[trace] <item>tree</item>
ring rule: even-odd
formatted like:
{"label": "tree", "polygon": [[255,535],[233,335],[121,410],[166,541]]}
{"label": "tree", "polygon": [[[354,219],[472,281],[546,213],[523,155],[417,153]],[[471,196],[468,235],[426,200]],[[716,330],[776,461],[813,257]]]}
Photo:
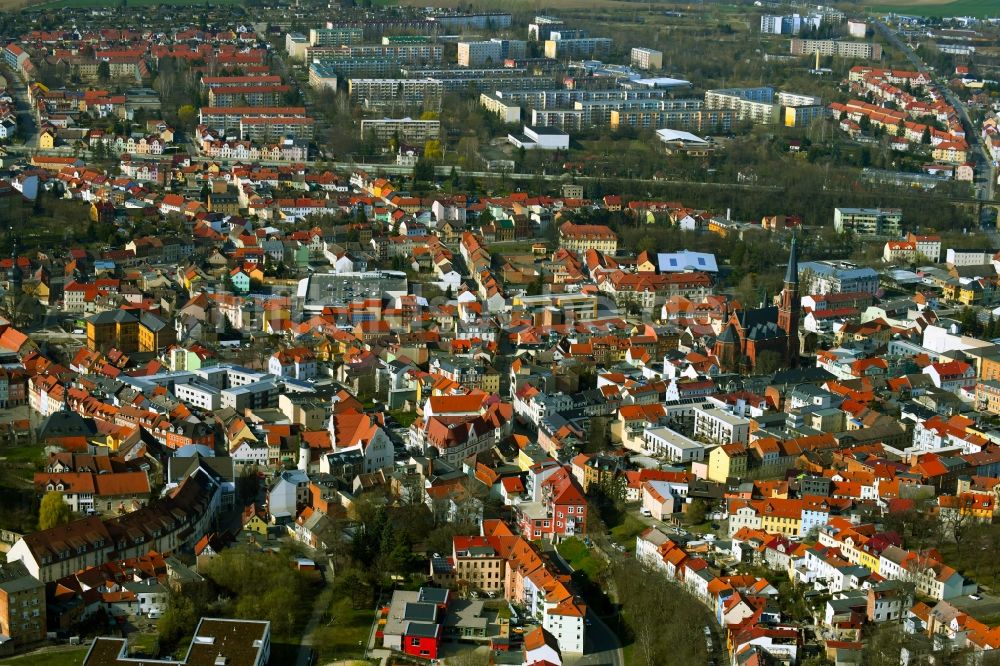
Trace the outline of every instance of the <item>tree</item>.
{"label": "tree", "polygon": [[97,76],[99,81],[104,82],[109,81],[111,77],[110,66],[106,60],[102,60],[98,65],[97,70]]}
{"label": "tree", "polygon": [[48,529],[69,523],[72,519],[72,511],[70,506],[64,500],[63,492],[53,490],[46,493],[42,498],[39,513],[39,529],[44,530]]}
{"label": "tree", "polygon": [[931,135],[930,128],[925,126],[922,135],[921,139],[921,143],[928,146],[931,142]]}
{"label": "tree", "polygon": [[193,633],[198,619],[198,611],[192,599],[185,595],[177,593],[170,593],[167,608],[158,624],[158,633],[159,647],[161,651],[169,651],[178,644],[181,639]]}
{"label": "tree", "polygon": [[977,314],[976,310],[970,307],[964,307],[960,313],[960,321],[963,333],[970,335],[978,335],[982,326]]}
{"label": "tree", "polygon": [[687,522],[691,525],[699,525],[705,521],[707,513],[707,506],[704,500],[698,499],[694,499],[688,506],[686,514]]}
{"label": "tree", "polygon": [[755,370],[757,374],[770,374],[780,369],[783,364],[783,359],[780,353],[770,350],[766,350],[758,354],[755,366]]}
{"label": "tree", "polygon": [[[255,468],[249,468],[244,470],[236,480],[236,493],[240,506],[246,506],[256,501],[259,494],[260,480]],[[228,317],[224,317],[223,321],[229,323]]]}
{"label": "tree", "polygon": [[443,153],[441,143],[438,139],[430,139],[425,142],[423,153],[423,158],[432,161],[442,159]]}
{"label": "tree", "polygon": [[424,158],[420,158],[414,167],[413,174],[414,182],[430,182],[434,180],[434,169],[432,164]]}
{"label": "tree", "polygon": [[185,104],[178,109],[177,114],[178,120],[181,125],[189,129],[194,127],[194,122],[197,117],[197,110],[192,104]]}

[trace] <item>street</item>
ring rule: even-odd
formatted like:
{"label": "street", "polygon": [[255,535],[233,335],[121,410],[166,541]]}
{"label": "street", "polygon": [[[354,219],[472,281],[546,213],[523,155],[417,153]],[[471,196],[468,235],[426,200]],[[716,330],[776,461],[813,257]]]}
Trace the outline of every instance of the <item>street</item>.
{"label": "street", "polygon": [[[612,629],[588,606],[586,621],[585,640],[585,653],[574,660],[566,660],[570,664],[578,664],[582,666],[624,666],[624,657],[619,639]],[[545,551],[551,555],[553,560],[569,573],[574,571],[570,565],[558,552],[555,548],[551,547]]]}
{"label": "street", "polygon": [[971,155],[975,161],[975,184],[976,198],[988,201],[994,198],[996,176],[992,161],[979,137],[979,132],[969,116],[967,108],[964,103],[948,86],[948,81],[930,69],[909,45],[901,40],[895,31],[882,21],[876,21],[875,24],[889,42],[902,53],[917,71],[930,75],[948,103],[956,110],[966,132],[966,140],[971,150]]}

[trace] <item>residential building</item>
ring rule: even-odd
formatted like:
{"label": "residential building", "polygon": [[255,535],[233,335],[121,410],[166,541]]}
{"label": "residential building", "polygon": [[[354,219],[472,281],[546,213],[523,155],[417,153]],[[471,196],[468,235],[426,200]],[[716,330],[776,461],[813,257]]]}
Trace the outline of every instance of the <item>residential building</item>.
{"label": "residential building", "polygon": [[814,261],[801,263],[797,266],[802,293],[823,295],[832,294],[862,292],[875,295],[879,288],[879,274],[872,268],[859,268],[854,264],[843,261]]}
{"label": "residential building", "polygon": [[544,57],[555,59],[588,58],[598,58],[610,53],[613,41],[609,38],[602,38],[583,37],[579,38],[561,39],[557,40],[551,39],[544,42]]}
{"label": "residential building", "polygon": [[617,252],[618,241],[617,237],[611,229],[602,225],[578,225],[571,222],[566,222],[559,226],[560,245],[571,251],[583,254],[589,249],[593,249],[612,256]]}
{"label": "residential building", "polygon": [[719,444],[747,443],[749,436],[750,420],[733,414],[716,407],[710,408],[694,407],[694,437]]}
{"label": "residential building", "polygon": [[902,211],[898,209],[864,208],[838,208],[834,208],[834,227],[838,233],[845,233],[849,232],[861,238],[872,238],[885,237],[898,238],[902,232]]}
{"label": "residential building", "polygon": [[487,41],[459,41],[457,45],[457,62],[460,67],[475,67],[495,65],[509,59],[521,59],[525,57],[528,44],[523,40],[513,40],[493,38]]}
{"label": "residential building", "polygon": [[378,141],[383,142],[393,138],[404,142],[422,145],[428,140],[440,138],[440,120],[415,120],[409,117],[399,119],[388,118],[378,119],[362,119],[361,124],[361,137],[374,136]]}
{"label": "residential building", "polygon": [[87,345],[89,350],[105,352],[112,348],[128,353],[139,351],[139,326],[140,318],[129,311],[120,309],[101,312],[86,319],[87,329]]}
{"label": "residential building", "polygon": [[822,56],[835,56],[844,58],[874,60],[881,60],[882,52],[881,44],[870,42],[857,42],[827,39],[821,40],[795,38],[791,39],[790,54],[798,56],[813,55],[817,53]]}
{"label": "residential building", "polygon": [[641,47],[633,47],[631,51],[631,61],[632,65],[644,70],[657,70],[662,69],[662,63],[663,55],[661,51],[649,48]]}
{"label": "residential building", "polygon": [[16,648],[44,640],[47,633],[45,584],[31,575],[24,563],[17,560],[0,564],[0,634],[12,641]]}

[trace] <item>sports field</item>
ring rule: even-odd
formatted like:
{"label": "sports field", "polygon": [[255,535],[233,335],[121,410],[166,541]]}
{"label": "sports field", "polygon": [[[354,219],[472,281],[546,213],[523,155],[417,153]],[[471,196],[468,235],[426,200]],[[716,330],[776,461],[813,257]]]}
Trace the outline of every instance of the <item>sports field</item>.
{"label": "sports field", "polygon": [[876,4],[871,5],[872,11],[889,12],[931,17],[970,16],[983,18],[1000,16],[1000,3],[996,0],[881,0]]}

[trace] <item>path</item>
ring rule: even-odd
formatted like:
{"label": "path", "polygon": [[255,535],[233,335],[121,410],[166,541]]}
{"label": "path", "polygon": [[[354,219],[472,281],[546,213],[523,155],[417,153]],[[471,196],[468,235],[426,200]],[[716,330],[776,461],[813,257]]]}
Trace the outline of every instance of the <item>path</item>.
{"label": "path", "polygon": [[315,601],[310,618],[303,633],[295,666],[311,666],[314,640],[314,634],[323,618],[331,606],[333,594],[332,580],[328,578],[329,566],[324,565],[322,570],[325,586]]}

